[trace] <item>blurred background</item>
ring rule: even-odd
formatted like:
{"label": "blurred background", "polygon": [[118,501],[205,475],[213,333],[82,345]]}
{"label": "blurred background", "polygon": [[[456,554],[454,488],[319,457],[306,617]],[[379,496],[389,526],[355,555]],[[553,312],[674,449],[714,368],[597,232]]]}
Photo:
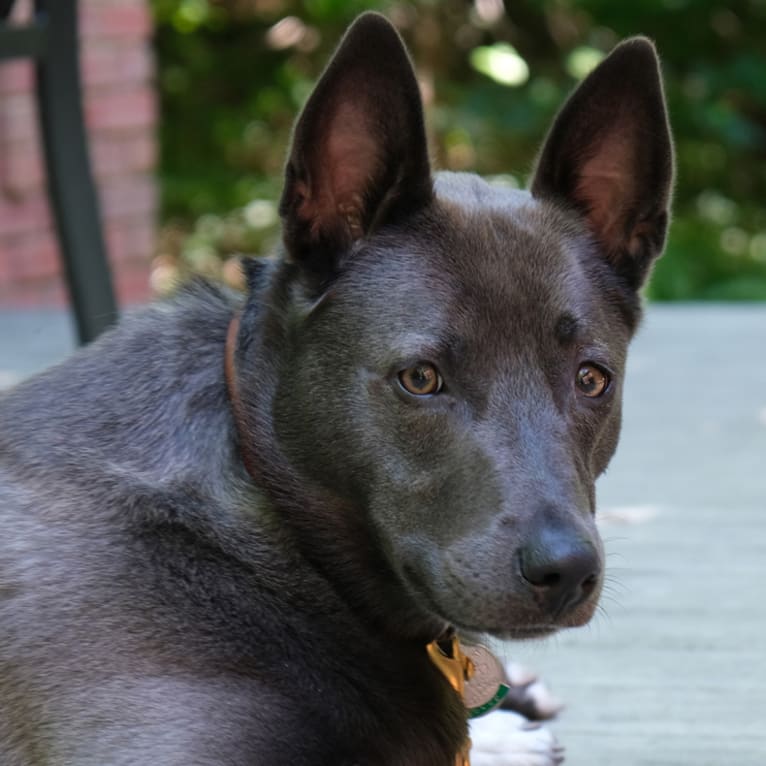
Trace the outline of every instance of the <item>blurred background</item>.
{"label": "blurred background", "polygon": [[657,299],[766,299],[766,3],[759,0],[644,0],[624,4],[595,0],[546,2],[533,0],[445,0],[408,3],[337,0],[223,0],[153,0],[161,106],[162,264],[216,272],[219,259],[232,250],[269,250],[276,236],[275,198],[291,123],[336,42],[356,12],[373,7],[392,18],[410,46],[427,101],[433,154],[439,167],[505,175],[510,183],[525,186],[535,152],[553,114],[571,88],[623,37],[639,33],[652,37],[661,52],[678,158],[675,217],[667,254],[658,267],[649,294]]}
{"label": "blurred background", "polygon": [[[237,284],[241,276],[231,254],[271,252],[279,234],[275,207],[292,122],[346,26],[362,9],[377,9],[392,19],[410,46],[425,96],[433,157],[440,168],[476,171],[524,187],[544,131],[567,93],[620,39],[633,34],[649,35],[661,51],[678,161],[674,219],[667,253],[658,266],[648,294],[655,300],[764,300],[766,291],[766,0],[638,0],[626,4],[599,0],[420,0],[410,3],[366,0],[81,0],[81,12],[86,111],[112,266],[123,305],[168,291],[178,279],[196,271]],[[0,66],[0,303],[65,302],[55,243],[49,235],[32,108],[24,105],[29,79],[21,62]]]}
{"label": "blurred background", "polygon": [[570,89],[622,38],[635,34],[649,35],[660,48],[677,150],[678,168],[674,222],[668,250],[653,279],[649,295],[659,300],[766,299],[766,3],[761,0],[643,0],[627,3],[592,0],[543,2],[539,0],[437,0],[408,3],[337,0],[153,0],[161,106],[162,262],[213,271],[230,250],[270,249],[276,235],[275,199],[291,122],[346,25],[363,8],[377,8],[394,21],[411,48],[427,102],[433,155],[439,167],[506,176],[509,183],[524,186],[539,143],[553,115]]}

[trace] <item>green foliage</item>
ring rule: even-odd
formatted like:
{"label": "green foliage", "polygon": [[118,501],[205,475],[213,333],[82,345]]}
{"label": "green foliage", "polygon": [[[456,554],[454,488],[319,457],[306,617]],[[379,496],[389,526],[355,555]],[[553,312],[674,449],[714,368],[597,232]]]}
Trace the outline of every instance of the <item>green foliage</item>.
{"label": "green foliage", "polygon": [[520,173],[509,181],[523,185],[539,142],[553,114],[571,88],[621,37],[643,33],[655,40],[662,57],[678,160],[674,221],[667,252],[656,268],[650,292],[655,299],[766,299],[766,0],[646,0],[620,4],[607,0],[516,0],[512,3],[421,0],[407,4],[350,0],[154,0],[161,102],[163,216],[176,232],[179,221],[191,235],[166,237],[164,258],[181,255],[190,269],[211,271],[211,264],[238,250],[260,252],[274,245],[276,236],[275,204],[291,125],[312,85],[348,23],[361,9],[378,8],[394,20],[409,44],[427,91],[434,93],[428,111],[434,158],[439,166],[491,174]]}

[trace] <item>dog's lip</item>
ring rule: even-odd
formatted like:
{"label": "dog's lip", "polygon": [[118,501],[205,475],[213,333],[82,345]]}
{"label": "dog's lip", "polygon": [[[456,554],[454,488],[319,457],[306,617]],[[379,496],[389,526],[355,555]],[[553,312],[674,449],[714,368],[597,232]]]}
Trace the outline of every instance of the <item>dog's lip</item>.
{"label": "dog's lip", "polygon": [[552,624],[500,626],[494,625],[477,626],[458,622],[453,623],[458,634],[488,635],[503,640],[522,640],[544,638],[557,632],[566,626]]}
{"label": "dog's lip", "polygon": [[447,624],[444,636],[453,631],[461,635],[472,635],[476,636],[487,635],[493,636],[502,640],[519,640],[543,638],[551,635],[568,626],[559,624],[540,624],[524,625],[514,624],[494,625],[490,624],[476,625],[457,619],[450,615],[430,598],[426,598],[428,610]]}
{"label": "dog's lip", "polygon": [[440,635],[447,635],[451,630],[455,630],[458,634],[489,635],[505,640],[520,640],[542,638],[549,636],[568,625],[546,623],[526,625],[513,624],[493,625],[489,624],[481,625],[474,625],[459,619],[443,608],[418,578],[410,576],[406,580],[410,588],[416,595],[421,607],[431,615],[444,623],[444,632]]}
{"label": "dog's lip", "polygon": [[457,619],[439,606],[434,600],[421,593],[427,604],[428,611],[437,616],[448,625],[445,633],[453,630],[460,635],[491,636],[501,640],[530,640],[546,638],[562,630],[579,626],[582,622],[557,622],[486,624],[477,625],[463,620]]}
{"label": "dog's lip", "polygon": [[476,636],[487,635],[503,640],[533,640],[548,637],[564,629],[577,627],[588,622],[590,615],[578,620],[576,615],[569,615],[565,621],[544,621],[539,622],[529,621],[529,616],[522,622],[504,622],[500,624],[486,624],[478,625],[459,619],[442,606],[438,600],[413,570],[405,570],[403,575],[411,594],[426,613],[442,623],[444,627],[442,635],[447,635],[452,628],[459,634],[468,634]]}
{"label": "dog's lip", "polygon": [[543,625],[539,626],[523,627],[514,626],[514,628],[502,632],[502,637],[511,640],[515,640],[538,639],[550,636],[562,629],[561,625]]}

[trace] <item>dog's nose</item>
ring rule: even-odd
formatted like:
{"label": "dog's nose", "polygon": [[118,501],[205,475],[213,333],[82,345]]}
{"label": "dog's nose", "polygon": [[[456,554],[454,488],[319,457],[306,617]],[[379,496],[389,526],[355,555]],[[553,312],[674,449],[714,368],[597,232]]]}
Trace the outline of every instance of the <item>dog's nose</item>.
{"label": "dog's nose", "polygon": [[591,541],[582,536],[581,532],[561,526],[551,526],[545,525],[535,535],[534,542],[530,542],[520,551],[521,571],[524,578],[532,587],[540,605],[554,617],[559,617],[587,599],[598,585],[601,569],[600,555]]}

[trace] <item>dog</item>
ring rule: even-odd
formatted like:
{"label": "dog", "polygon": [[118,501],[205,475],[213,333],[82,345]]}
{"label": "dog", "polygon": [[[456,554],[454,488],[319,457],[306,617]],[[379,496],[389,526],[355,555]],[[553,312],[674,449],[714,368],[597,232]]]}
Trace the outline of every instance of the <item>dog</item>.
{"label": "dog", "polygon": [[530,639],[588,622],[595,610],[604,575],[603,552],[594,521],[594,484],[617,447],[626,350],[641,316],[640,289],[665,242],[674,159],[656,53],[647,39],[622,42],[582,83],[561,109],[542,147],[529,192],[492,186],[473,174],[431,172],[418,84],[400,36],[382,16],[367,12],[351,26],[296,122],[280,205],[284,245],[279,258],[248,262],[246,298],[202,282],[140,311],[61,364],[13,388],[0,398],[0,761],[5,766],[254,766],[451,766],[457,764],[551,764],[561,760],[554,744],[518,745],[509,713],[495,712],[477,729],[469,757],[466,704],[426,647],[455,662],[446,646],[455,636]]}

